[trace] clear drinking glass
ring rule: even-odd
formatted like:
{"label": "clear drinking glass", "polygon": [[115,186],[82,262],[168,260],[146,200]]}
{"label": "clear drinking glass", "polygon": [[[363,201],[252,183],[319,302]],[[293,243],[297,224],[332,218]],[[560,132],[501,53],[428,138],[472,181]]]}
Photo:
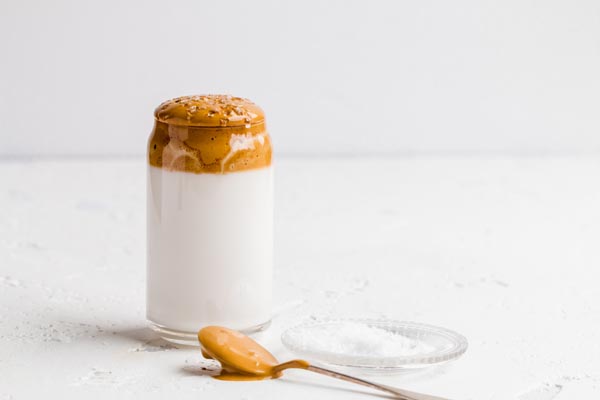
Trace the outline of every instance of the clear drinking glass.
{"label": "clear drinking glass", "polygon": [[148,143],[147,202],[147,317],[153,329],[166,339],[178,343],[197,344],[196,332],[205,325],[221,325],[247,332],[264,329],[268,326],[271,316],[273,249],[273,177],[271,141],[266,129],[264,113],[258,106],[246,99],[224,95],[183,96],[163,103],[155,110],[155,124]]}

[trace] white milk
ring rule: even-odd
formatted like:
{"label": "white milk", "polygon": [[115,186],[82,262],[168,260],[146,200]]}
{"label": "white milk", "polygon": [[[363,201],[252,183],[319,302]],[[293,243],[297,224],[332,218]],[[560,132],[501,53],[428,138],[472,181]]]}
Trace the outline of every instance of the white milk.
{"label": "white milk", "polygon": [[159,329],[193,335],[202,327],[208,325],[221,325],[240,330],[253,330],[269,322],[271,317],[273,233],[272,167],[225,174],[179,172],[148,166],[147,205],[147,318]]}

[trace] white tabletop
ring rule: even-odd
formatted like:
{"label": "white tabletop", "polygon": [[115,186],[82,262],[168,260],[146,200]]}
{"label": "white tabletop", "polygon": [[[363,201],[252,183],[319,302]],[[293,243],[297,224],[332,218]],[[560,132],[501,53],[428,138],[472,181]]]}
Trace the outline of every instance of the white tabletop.
{"label": "white tabletop", "polygon": [[[379,382],[456,399],[540,400],[596,398],[600,393],[600,160],[591,158],[426,158],[401,159],[317,158],[279,158],[276,165],[276,284],[273,326],[257,338],[281,360],[293,357],[282,347],[279,337],[283,329],[312,317],[341,316],[387,317],[435,324],[458,331],[468,338],[471,346],[463,357],[441,369],[397,376],[370,377]],[[375,392],[302,371],[289,371],[279,380],[254,382],[221,382],[199,374],[202,359],[198,350],[173,348],[158,340],[145,326],[145,162],[140,158],[113,160],[76,160],[2,161],[0,169],[0,399],[60,398],[229,399],[371,399]]]}

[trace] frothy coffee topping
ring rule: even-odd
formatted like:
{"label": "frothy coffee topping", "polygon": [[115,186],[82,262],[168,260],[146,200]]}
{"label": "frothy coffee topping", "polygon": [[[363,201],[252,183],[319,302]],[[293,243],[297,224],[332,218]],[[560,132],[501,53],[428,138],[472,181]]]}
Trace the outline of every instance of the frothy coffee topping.
{"label": "frothy coffee topping", "polygon": [[285,369],[293,368],[308,369],[310,364],[303,360],[294,360],[279,364],[277,360],[270,352],[255,341],[239,332],[221,326],[209,326],[201,329],[198,333],[198,339],[201,345],[202,353],[204,357],[221,362],[222,372],[214,378],[225,380],[251,380],[274,379],[280,377]]}
{"label": "frothy coffee topping", "polygon": [[256,125],[264,122],[264,113],[262,109],[248,99],[226,95],[196,95],[179,97],[162,103],[155,111],[155,116],[157,120],[172,125],[215,127],[220,126],[224,127],[229,126],[243,126]]}
{"label": "frothy coffee topping", "polygon": [[266,129],[264,113],[258,106],[247,99],[225,95],[200,95],[179,97],[162,103],[155,111],[155,126],[149,141],[149,148],[148,152],[150,165],[170,170],[199,173],[227,173],[266,167],[271,164],[271,141]]}

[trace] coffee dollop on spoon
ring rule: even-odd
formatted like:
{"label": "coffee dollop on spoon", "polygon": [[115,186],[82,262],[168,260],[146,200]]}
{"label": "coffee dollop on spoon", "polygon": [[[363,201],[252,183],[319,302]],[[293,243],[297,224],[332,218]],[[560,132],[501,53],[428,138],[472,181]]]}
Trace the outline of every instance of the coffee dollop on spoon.
{"label": "coffee dollop on spoon", "polygon": [[294,360],[280,365],[277,360],[270,352],[248,336],[234,330],[218,326],[209,326],[201,329],[198,333],[198,338],[201,345],[202,353],[205,358],[215,359],[220,362],[222,369],[220,374],[214,377],[223,380],[251,380],[274,379],[280,377],[284,369],[291,368],[308,369],[309,363],[303,360]]}

